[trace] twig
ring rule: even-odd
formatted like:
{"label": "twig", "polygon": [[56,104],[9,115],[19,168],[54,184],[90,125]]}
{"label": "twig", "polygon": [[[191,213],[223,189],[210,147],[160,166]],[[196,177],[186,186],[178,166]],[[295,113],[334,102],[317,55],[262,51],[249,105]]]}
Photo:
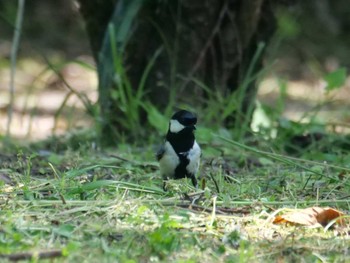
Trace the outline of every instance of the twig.
{"label": "twig", "polygon": [[[213,209],[211,208],[204,207],[199,205],[194,205],[183,203],[179,203],[181,204],[175,204],[176,207],[184,208],[195,211],[204,212],[211,214],[213,213]],[[227,214],[219,209],[216,209],[215,213],[223,215],[225,215]]]}
{"label": "twig", "polygon": [[59,196],[63,204],[66,205],[67,204],[65,199],[64,196],[60,193],[59,192]]}
{"label": "twig", "polygon": [[54,258],[63,256],[62,251],[63,250],[56,249],[58,250],[44,251],[26,252],[16,253],[8,255],[3,255],[5,254],[0,255],[0,257],[6,258],[11,261],[13,261],[28,260],[33,258],[40,259]]}
{"label": "twig", "polygon": [[94,116],[94,114],[93,105],[89,99],[86,95],[79,92],[74,89],[66,80],[63,76],[55,67],[46,56],[43,56],[43,58],[47,64],[50,69],[51,69],[70,92],[77,96],[84,106],[87,112],[88,113],[92,116]]}
{"label": "twig", "polygon": [[122,157],[118,155],[112,154],[109,155],[109,156],[117,159],[122,161],[130,163],[134,165],[144,167],[144,168],[149,167],[155,169],[159,168],[157,167],[159,166],[151,163],[142,163],[132,160]]}
{"label": "twig", "polygon": [[112,154],[110,155],[109,156],[125,162],[128,162],[136,165],[137,163],[136,161],[125,158],[118,155]]}
{"label": "twig", "polygon": [[213,173],[209,173],[209,175],[214,183],[215,187],[217,191],[217,193],[220,193],[220,190],[218,185],[213,175],[211,174]]}
{"label": "twig", "polygon": [[[238,207],[232,208],[223,207],[219,207],[215,206],[215,213],[219,215],[224,215],[243,214],[249,214],[251,206]],[[208,214],[213,214],[214,212],[212,208],[204,207],[199,205],[193,204],[191,204],[187,202],[182,202],[184,203],[179,203],[173,204],[174,206],[191,210],[201,212],[210,213]],[[215,200],[216,205],[217,203],[219,202]],[[168,204],[169,207],[172,204]]]}
{"label": "twig", "polygon": [[190,195],[186,193],[184,193],[184,200],[190,201],[191,202],[191,206],[193,205],[200,200],[203,196],[204,192],[200,192],[202,193],[198,193],[190,194]]}
{"label": "twig", "polygon": [[13,41],[11,49],[11,55],[10,59],[11,59],[10,81],[9,91],[10,93],[10,100],[8,109],[8,113],[7,128],[6,133],[7,137],[9,137],[11,132],[11,127],[14,104],[14,100],[15,86],[14,82],[15,78],[16,66],[17,56],[20,38],[22,27],[23,16],[25,3],[25,0],[18,0],[18,7],[16,19],[15,30]]}
{"label": "twig", "polygon": [[198,57],[189,74],[187,79],[183,84],[180,89],[181,90],[187,86],[188,84],[192,79],[192,78],[203,62],[205,56],[209,48],[212,44],[214,38],[220,30],[221,25],[226,13],[227,13],[227,2],[225,2],[221,10],[220,11],[219,16],[215,25],[211,33],[203,47],[200,52]]}

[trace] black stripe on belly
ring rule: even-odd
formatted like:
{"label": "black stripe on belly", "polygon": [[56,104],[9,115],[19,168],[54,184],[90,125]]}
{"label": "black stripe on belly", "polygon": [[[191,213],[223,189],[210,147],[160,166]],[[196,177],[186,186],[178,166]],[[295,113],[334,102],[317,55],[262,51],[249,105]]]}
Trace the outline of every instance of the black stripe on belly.
{"label": "black stripe on belly", "polygon": [[188,153],[193,146],[195,141],[195,138],[193,132],[193,127],[185,127],[184,129],[177,133],[173,133],[169,130],[167,134],[166,138],[169,142],[178,156],[180,161],[179,165],[176,167],[174,177],[176,179],[184,178],[188,176],[192,176],[187,172],[186,168],[189,163],[189,159],[187,157]]}
{"label": "black stripe on belly", "polygon": [[188,172],[187,172],[186,168],[189,163],[189,160],[187,158],[187,154],[179,154],[180,163],[179,164],[175,170],[175,176],[174,174],[175,179],[177,179],[184,178],[188,176]]}

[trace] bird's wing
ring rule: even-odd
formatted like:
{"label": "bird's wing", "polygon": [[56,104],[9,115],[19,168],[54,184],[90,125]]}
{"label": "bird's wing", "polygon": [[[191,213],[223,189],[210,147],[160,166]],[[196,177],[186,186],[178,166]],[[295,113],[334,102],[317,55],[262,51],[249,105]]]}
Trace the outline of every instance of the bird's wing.
{"label": "bird's wing", "polygon": [[156,155],[157,160],[159,161],[163,156],[165,152],[165,147],[163,144],[157,152]]}

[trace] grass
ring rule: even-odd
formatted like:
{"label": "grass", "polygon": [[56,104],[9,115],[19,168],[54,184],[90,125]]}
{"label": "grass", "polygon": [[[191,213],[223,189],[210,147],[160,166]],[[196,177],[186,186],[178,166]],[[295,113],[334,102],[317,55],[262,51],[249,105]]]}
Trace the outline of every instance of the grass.
{"label": "grass", "polygon": [[[23,151],[20,155],[10,151],[1,155],[2,163],[1,174],[8,177],[8,183],[2,183],[0,199],[0,253],[4,259],[29,256],[32,262],[38,262],[40,257],[47,257],[49,262],[112,262],[116,261],[125,262],[227,262],[271,262],[275,261],[290,262],[344,262],[349,260],[349,226],[336,226],[327,231],[321,228],[312,228],[272,224],[273,217],[283,208],[317,206],[331,206],[349,214],[349,184],[346,166],[330,167],[297,159],[291,159],[248,147],[214,135],[215,147],[211,141],[202,144],[204,152],[200,175],[205,182],[204,190],[194,189],[187,180],[172,181],[166,194],[161,189],[162,184],[153,155],[153,149],[120,145],[118,150],[100,152],[84,147],[77,151],[67,150],[60,154]],[[221,156],[217,154],[218,149],[222,152]]]}
{"label": "grass", "polygon": [[[255,134],[241,142],[231,140],[232,132],[222,128],[215,132],[205,124],[197,129],[197,137],[204,151],[200,173],[202,189],[194,189],[187,180],[171,181],[167,194],[161,190],[162,183],[154,156],[155,150],[149,146],[158,141],[158,134],[151,132],[143,145],[120,144],[118,149],[101,151],[93,147],[96,137],[93,132],[75,134],[66,140],[55,137],[47,140],[42,144],[29,149],[3,149],[0,155],[0,248],[1,260],[26,259],[33,262],[41,261],[56,262],[150,262],[254,262],[345,262],[349,260],[349,226],[335,226],[329,229],[279,225],[272,224],[274,216],[285,208],[300,208],[312,206],[330,206],[349,214],[350,197],[349,168],[347,154],[331,137],[326,137],[324,141],[313,143],[298,157],[287,156],[285,148],[292,136],[312,132],[314,123],[308,125],[286,122],[280,124],[278,137],[273,141],[266,139],[277,126],[267,128],[265,136]],[[141,106],[148,113],[148,123],[154,130],[165,132],[167,120],[153,104],[140,102],[144,92],[144,82],[158,54],[157,52],[145,71],[144,76],[137,91],[126,96],[125,106],[134,100],[133,108],[136,112]],[[213,94],[209,104],[215,105],[216,98],[226,99],[218,94]],[[138,117],[133,118],[125,116],[131,127]],[[214,116],[221,116],[219,108],[211,109]],[[131,91],[131,86],[125,85],[125,94]],[[272,121],[276,124],[279,116],[273,116]],[[64,101],[58,113],[66,106]]]}
{"label": "grass", "polygon": [[[167,192],[163,192],[157,165],[154,160],[154,150],[150,147],[159,135],[148,135],[144,145],[124,145],[120,141],[118,149],[101,151],[94,147],[95,133],[78,134],[67,142],[56,137],[48,140],[44,144],[30,149],[3,149],[0,156],[0,256],[2,261],[25,259],[29,261],[68,262],[250,262],[345,262],[350,260],[349,247],[350,224],[343,226],[334,225],[328,229],[272,224],[274,216],[285,209],[315,206],[330,206],[349,214],[350,206],[349,160],[341,147],[332,150],[335,141],[313,142],[301,153],[300,158],[287,156],[285,148],[288,142],[293,146],[292,136],[314,131],[312,125],[317,126],[313,118],[309,126],[280,119],[284,106],[285,87],[281,85],[281,96],[277,106],[268,108],[263,105],[275,127],[268,127],[265,136],[255,135],[247,139],[243,135],[249,128],[249,122],[240,123],[237,117],[236,131],[229,131],[222,128],[214,134],[211,126],[216,119],[215,127],[221,127],[226,117],[240,111],[243,100],[243,94],[249,84],[266,72],[253,73],[256,62],[264,47],[261,43],[252,61],[241,87],[236,93],[225,95],[219,91],[213,91],[196,79],[190,79],[209,96],[204,103],[208,109],[202,110],[204,127],[199,127],[197,137],[203,148],[203,156],[200,174],[202,189],[194,189],[187,180],[171,181]],[[132,87],[123,64],[123,48],[127,43],[132,23],[141,2],[137,0],[132,2],[122,1],[118,4],[129,7],[117,9],[103,45],[104,62],[98,68],[100,80],[100,101],[107,101],[111,97],[122,114],[118,119],[122,127],[130,131],[151,133],[150,128],[164,132],[167,126],[167,118],[147,100],[146,81],[162,49],[156,51],[146,66],[137,87]],[[55,116],[57,120],[71,95],[76,95],[99,124],[97,109],[86,98],[67,83],[56,66],[48,63],[48,69],[52,70],[69,90]],[[169,56],[172,74],[170,88],[169,107],[164,111],[169,115],[173,108],[178,84],[176,80],[176,42],[173,51],[164,38],[165,50]],[[344,84],[346,72],[342,69],[326,76],[327,90],[333,90]],[[149,127],[143,127],[140,123],[140,108],[147,112]],[[274,128],[279,135],[273,142],[267,139]],[[116,90],[107,90],[112,81],[116,86]],[[147,134],[134,134],[134,137],[145,136]],[[131,12],[127,16],[117,12]],[[123,21],[117,20],[124,16],[128,18]],[[241,141],[235,142],[228,135]]]}

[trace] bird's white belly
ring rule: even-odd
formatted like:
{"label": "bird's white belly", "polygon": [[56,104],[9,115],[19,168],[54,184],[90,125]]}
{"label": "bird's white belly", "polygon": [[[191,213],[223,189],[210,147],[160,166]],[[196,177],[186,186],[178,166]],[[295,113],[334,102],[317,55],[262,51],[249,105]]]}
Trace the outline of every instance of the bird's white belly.
{"label": "bird's white belly", "polygon": [[201,150],[199,146],[196,141],[195,141],[193,146],[189,152],[188,153],[187,158],[189,159],[189,163],[186,168],[188,172],[189,172],[195,175],[197,172],[199,167],[201,152]]}
{"label": "bird's white belly", "polygon": [[164,179],[168,178],[172,178],[174,176],[174,172],[176,168],[180,162],[179,158],[169,142],[166,142],[164,146],[165,147],[165,151],[161,159],[159,160],[160,168],[161,175],[162,175]]}

